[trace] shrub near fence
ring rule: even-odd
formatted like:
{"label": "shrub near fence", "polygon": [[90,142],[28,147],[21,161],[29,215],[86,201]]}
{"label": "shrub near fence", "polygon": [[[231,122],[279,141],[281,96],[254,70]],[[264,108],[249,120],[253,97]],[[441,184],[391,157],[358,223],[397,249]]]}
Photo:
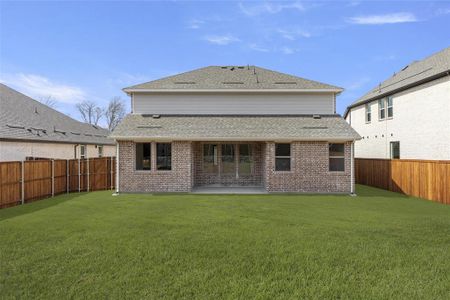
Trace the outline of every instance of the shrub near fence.
{"label": "shrub near fence", "polygon": [[102,157],[104,158],[57,160],[44,160],[4,162],[0,162],[0,208],[8,207],[26,203],[64,193],[113,189],[115,188],[115,171],[116,165],[114,157]]}
{"label": "shrub near fence", "polygon": [[450,204],[450,161],[417,160],[364,159],[358,157],[355,161],[355,183],[367,185],[426,199],[431,200],[445,204]]}

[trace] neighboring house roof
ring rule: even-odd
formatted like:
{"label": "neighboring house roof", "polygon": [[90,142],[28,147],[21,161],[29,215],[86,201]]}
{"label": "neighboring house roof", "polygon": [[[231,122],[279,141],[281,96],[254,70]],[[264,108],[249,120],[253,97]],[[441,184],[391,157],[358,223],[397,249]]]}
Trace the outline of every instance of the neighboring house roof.
{"label": "neighboring house roof", "polygon": [[227,140],[254,141],[281,140],[338,141],[349,141],[361,138],[340,115],[326,115],[316,119],[311,115],[289,115],[271,116],[265,115],[259,116],[249,115],[219,116],[215,115],[177,116],[173,115],[157,117],[135,114],[128,114],[112,133],[110,137],[120,140],[133,139],[137,140],[141,139],[178,140],[212,141]]}
{"label": "neighboring house roof", "polygon": [[441,77],[449,74],[450,70],[450,47],[447,48],[420,61],[413,62],[388,79],[384,81],[360,98],[350,105],[347,109],[344,115],[346,116],[349,109],[356,106],[369,102],[412,87]]}
{"label": "neighboring house roof", "polygon": [[100,127],[77,121],[35,100],[10,88],[6,85],[0,84],[0,139],[10,139],[36,141],[71,143],[96,144],[115,144],[114,140],[107,138],[109,131]]}
{"label": "neighboring house roof", "polygon": [[204,91],[219,90],[223,91],[236,90],[242,91],[249,90],[271,90],[275,91],[280,90],[305,90],[316,91],[320,90],[336,92],[340,92],[344,89],[338,87],[319,82],[306,79],[254,66],[209,66],[203,68],[136,85],[123,89],[125,92],[154,91],[165,91],[169,90],[176,91],[189,91],[193,90]]}

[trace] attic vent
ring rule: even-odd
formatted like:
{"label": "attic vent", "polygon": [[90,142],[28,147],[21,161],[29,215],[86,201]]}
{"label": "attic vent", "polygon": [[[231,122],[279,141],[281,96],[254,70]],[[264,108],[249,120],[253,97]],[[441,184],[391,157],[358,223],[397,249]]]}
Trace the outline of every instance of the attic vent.
{"label": "attic vent", "polygon": [[290,84],[297,84],[297,82],[275,82],[275,84],[287,84],[285,85]]}
{"label": "attic vent", "polygon": [[162,128],[162,126],[137,126],[137,128],[144,129],[153,129]]}
{"label": "attic vent", "polygon": [[321,119],[321,116],[317,114],[314,114],[313,117],[313,119]]}
{"label": "attic vent", "polygon": [[93,136],[93,134],[85,133],[83,134],[86,136]]}
{"label": "attic vent", "polygon": [[306,129],[326,129],[329,127],[324,127],[316,126],[318,127],[310,126],[305,126],[301,128]]}
{"label": "attic vent", "polygon": [[160,115],[159,114],[156,114],[152,115],[152,118],[155,119],[159,119],[160,117]]}
{"label": "attic vent", "polygon": [[94,127],[96,129],[98,129],[98,126],[94,125],[91,126]]}
{"label": "attic vent", "polygon": [[197,82],[189,81],[181,81],[177,82],[173,82],[176,84],[194,84]]}
{"label": "attic vent", "polygon": [[59,130],[55,128],[54,127],[54,132],[64,134],[66,134],[66,132],[61,130]]}
{"label": "attic vent", "polygon": [[408,64],[407,66],[406,66],[400,70],[402,71],[406,70],[409,66]]}
{"label": "attic vent", "polygon": [[6,124],[7,127],[12,128],[21,129],[25,129],[25,127],[20,125],[16,125]]}
{"label": "attic vent", "polygon": [[238,69],[244,69],[246,67],[242,66],[239,66]]}
{"label": "attic vent", "polygon": [[75,132],[71,132],[71,134],[76,135],[80,135],[82,133]]}
{"label": "attic vent", "polygon": [[221,82],[224,84],[245,84],[242,82]]}

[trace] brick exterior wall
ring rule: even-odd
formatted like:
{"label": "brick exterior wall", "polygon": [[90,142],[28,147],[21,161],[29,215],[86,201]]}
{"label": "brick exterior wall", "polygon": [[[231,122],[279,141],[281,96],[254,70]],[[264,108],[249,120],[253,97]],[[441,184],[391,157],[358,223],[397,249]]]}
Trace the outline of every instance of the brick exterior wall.
{"label": "brick exterior wall", "polygon": [[266,144],[265,159],[265,177],[266,189],[270,192],[297,192],[320,193],[351,193],[351,143],[345,143],[345,172],[329,172],[328,142],[293,142],[291,145],[291,171],[275,171],[275,143],[270,142]]}
{"label": "brick exterior wall", "polygon": [[151,162],[152,170],[136,170],[135,155],[135,143],[130,141],[119,141],[119,192],[190,192],[193,186],[192,149],[192,142],[172,142],[172,156],[171,158],[172,170],[156,170],[156,144],[152,143],[151,156],[152,154]]}
{"label": "brick exterior wall", "polygon": [[[195,142],[193,148],[194,146],[194,184],[199,186],[206,185],[240,186],[262,186],[263,184],[262,180],[263,176],[262,161],[263,157],[262,150],[263,143],[258,143],[242,142],[238,143],[234,142],[214,143],[205,143]],[[251,173],[250,175],[239,174],[239,178],[236,178],[236,172],[238,172],[238,166],[237,164],[235,172],[228,174],[217,174],[205,173],[203,166],[203,144],[216,144],[219,158],[221,157],[221,144],[231,144],[235,145],[236,156],[236,160],[239,160],[239,153],[237,144],[250,144],[252,148],[253,162]],[[217,167],[221,167],[220,161]]]}
{"label": "brick exterior wall", "polygon": [[156,144],[152,143],[152,170],[148,171],[135,170],[135,143],[130,141],[120,141],[119,146],[119,173],[120,179],[119,192],[190,192],[194,185],[220,184],[227,185],[262,185],[270,192],[296,192],[319,193],[351,193],[351,142],[345,144],[345,172],[329,172],[328,142],[292,142],[291,147],[291,171],[275,171],[275,143],[271,142],[255,144],[254,157],[255,162],[254,166],[253,177],[242,177],[236,180],[235,175],[227,175],[219,179],[215,176],[203,173],[201,168],[202,156],[202,143],[192,142],[172,142],[172,171],[166,171],[156,170]]}

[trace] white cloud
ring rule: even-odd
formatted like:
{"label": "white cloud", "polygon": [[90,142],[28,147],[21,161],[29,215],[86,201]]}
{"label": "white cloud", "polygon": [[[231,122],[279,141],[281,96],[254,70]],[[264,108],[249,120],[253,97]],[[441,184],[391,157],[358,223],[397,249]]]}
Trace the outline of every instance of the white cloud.
{"label": "white cloud", "polygon": [[297,53],[297,50],[293,48],[289,47],[285,47],[287,46],[283,47],[280,49],[282,53],[287,55],[294,54],[296,51]]}
{"label": "white cloud", "polygon": [[257,45],[259,44],[252,43],[247,46],[252,50],[260,52],[269,52],[270,50],[264,47]]}
{"label": "white cloud", "polygon": [[206,36],[204,39],[210,43],[212,44],[221,45],[227,45],[231,43],[237,42],[241,41],[238,38],[228,34],[229,35],[216,35]]}
{"label": "white cloud", "polygon": [[308,38],[312,36],[310,32],[300,29],[289,30],[285,29],[278,29],[277,31],[280,33],[283,38],[290,40],[296,40],[299,38]]}
{"label": "white cloud", "polygon": [[63,103],[70,104],[77,103],[86,99],[86,94],[84,90],[79,87],[69,85],[56,82],[39,75],[18,73],[16,74],[1,74],[0,82],[1,82],[14,88],[36,99],[44,99],[50,97],[56,101]]}
{"label": "white cloud", "polygon": [[198,19],[194,19],[190,21],[189,20],[188,28],[193,29],[199,29],[202,25],[206,24],[204,23],[206,22]]}
{"label": "white cloud", "polygon": [[349,22],[354,24],[371,25],[393,24],[398,23],[417,22],[418,20],[414,14],[405,12],[399,12],[401,13],[396,13],[380,15],[374,15],[358,16],[350,18]]}
{"label": "white cloud", "polygon": [[269,2],[264,3],[255,5],[245,5],[239,2],[239,7],[242,13],[248,16],[254,16],[266,13],[275,14],[287,9],[291,10],[304,11],[305,7],[299,2],[277,2],[273,3]]}

